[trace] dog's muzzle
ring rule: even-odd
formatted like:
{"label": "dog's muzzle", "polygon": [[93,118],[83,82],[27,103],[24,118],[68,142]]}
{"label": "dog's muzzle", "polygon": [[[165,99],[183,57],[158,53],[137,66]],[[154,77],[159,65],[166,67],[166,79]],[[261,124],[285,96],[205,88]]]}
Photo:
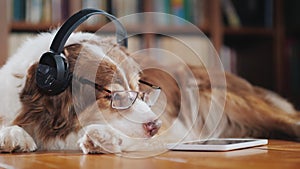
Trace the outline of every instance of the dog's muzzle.
{"label": "dog's muzzle", "polygon": [[151,121],[143,124],[144,129],[146,132],[147,136],[151,137],[155,135],[155,133],[156,135],[161,126],[162,122],[159,120],[153,120],[155,121]]}

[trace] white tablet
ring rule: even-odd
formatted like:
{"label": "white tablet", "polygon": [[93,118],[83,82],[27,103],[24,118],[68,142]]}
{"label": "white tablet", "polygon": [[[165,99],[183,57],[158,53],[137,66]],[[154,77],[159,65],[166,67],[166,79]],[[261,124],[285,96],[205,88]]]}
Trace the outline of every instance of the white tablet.
{"label": "white tablet", "polygon": [[266,139],[260,139],[230,138],[219,138],[217,139],[209,139],[203,140],[191,141],[179,143],[175,143],[167,144],[167,148],[171,150],[176,150],[195,151],[226,151],[238,149],[249,148],[251,147],[264,145],[268,144],[268,140]]}

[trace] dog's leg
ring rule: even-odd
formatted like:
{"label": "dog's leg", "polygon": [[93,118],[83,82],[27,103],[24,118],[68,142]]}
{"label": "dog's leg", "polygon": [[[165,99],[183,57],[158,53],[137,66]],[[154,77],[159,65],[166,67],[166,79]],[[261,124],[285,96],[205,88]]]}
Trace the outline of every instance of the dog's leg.
{"label": "dog's leg", "polygon": [[0,130],[0,152],[31,152],[36,150],[37,148],[36,144],[31,136],[22,128],[18,126],[15,125],[13,126],[6,127]]}
{"label": "dog's leg", "polygon": [[82,137],[78,140],[78,143],[80,147],[85,154],[92,153],[120,153],[121,151],[121,146],[122,140],[114,130],[107,126],[98,124],[92,124],[94,125],[89,125],[83,128],[80,132],[84,133]]}

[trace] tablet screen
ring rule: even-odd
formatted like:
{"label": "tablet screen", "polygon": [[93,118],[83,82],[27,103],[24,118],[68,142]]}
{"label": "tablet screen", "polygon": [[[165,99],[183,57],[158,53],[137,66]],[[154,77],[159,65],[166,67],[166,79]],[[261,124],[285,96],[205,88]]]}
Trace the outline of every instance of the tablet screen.
{"label": "tablet screen", "polygon": [[186,142],[182,144],[199,145],[197,144],[206,145],[225,145],[232,144],[241,143],[254,141],[256,140],[251,139],[239,140],[241,139],[235,140],[231,139],[225,140],[227,139],[222,139],[218,140],[212,140],[198,141]]}
{"label": "tablet screen", "polygon": [[233,138],[227,139],[229,138],[222,138],[218,139],[214,139],[202,140],[191,141],[180,143],[175,143],[167,144],[167,148],[171,150],[175,150],[200,151],[225,151],[238,149],[254,147],[255,146],[265,145],[269,142],[268,141],[267,139],[246,139],[236,138],[238,139]]}

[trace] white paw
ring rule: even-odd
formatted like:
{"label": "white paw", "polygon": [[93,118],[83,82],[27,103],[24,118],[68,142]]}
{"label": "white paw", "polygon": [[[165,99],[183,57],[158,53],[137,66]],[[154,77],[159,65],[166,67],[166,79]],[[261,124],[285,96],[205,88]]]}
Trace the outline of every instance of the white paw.
{"label": "white paw", "polygon": [[31,152],[36,150],[38,148],[37,147],[32,137],[22,128],[18,126],[9,126],[11,127],[6,127],[0,130],[0,152]]}
{"label": "white paw", "polygon": [[110,128],[106,126],[100,125],[89,125],[83,129],[84,134],[83,137],[78,140],[79,145],[82,150],[84,154],[93,153],[120,153],[121,151],[121,145],[122,141],[116,132]]}

